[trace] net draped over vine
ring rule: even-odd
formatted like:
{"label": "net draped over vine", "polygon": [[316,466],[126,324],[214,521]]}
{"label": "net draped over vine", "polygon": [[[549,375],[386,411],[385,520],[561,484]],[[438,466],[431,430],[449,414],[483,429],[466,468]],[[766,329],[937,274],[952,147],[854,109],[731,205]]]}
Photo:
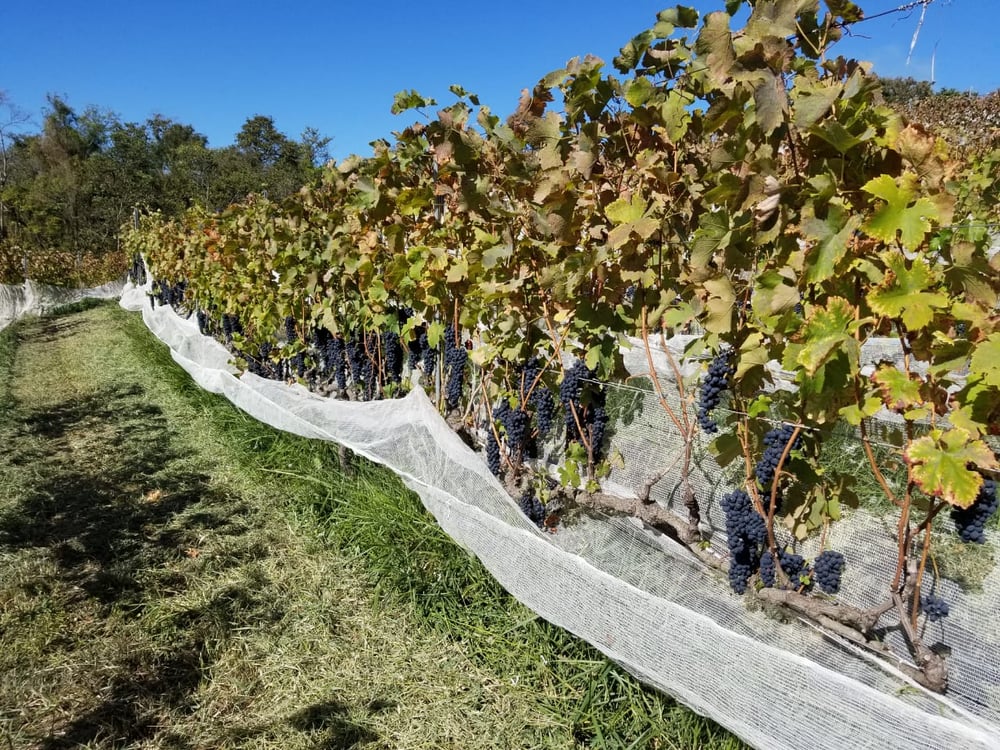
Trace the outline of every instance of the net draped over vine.
{"label": "net draped over vine", "polygon": [[0,285],[0,331],[21,317],[28,315],[44,315],[58,307],[91,298],[104,299],[111,299],[119,297],[123,288],[123,282],[111,282],[98,287],[86,289],[76,289],[43,284],[29,280],[20,285]]}
{"label": "net draped over vine", "polygon": [[[982,593],[969,593],[942,577],[935,585],[953,605],[953,614],[943,623],[928,623],[924,639],[949,643],[950,681],[946,697],[921,689],[891,664],[807,623],[778,618],[732,593],[725,580],[677,543],[631,519],[588,514],[545,534],[527,519],[478,455],[451,429],[422,390],[415,387],[405,398],[360,402],[327,399],[300,387],[237,372],[224,345],[201,334],[194,319],[183,319],[168,305],[150,307],[145,288],[126,287],[120,305],[141,313],[149,329],[170,347],[174,358],[202,388],[221,395],[263,423],[306,437],[336,442],[394,471],[419,497],[452,539],[475,555],[513,596],[549,621],[586,640],[636,676],[762,748],[983,748],[1000,746],[1000,635],[993,625],[1000,603],[1000,571],[993,567],[982,583]],[[669,466],[684,443],[651,392],[611,384],[612,444],[624,457],[605,484],[631,488]],[[895,563],[895,547],[881,519],[860,509],[830,528],[828,541],[848,559],[840,599],[862,607],[876,604]],[[725,554],[724,522],[718,500],[731,483],[699,442],[691,477],[712,549]],[[677,505],[677,473],[668,472],[653,488],[651,498],[665,507]],[[625,365],[635,374],[648,373],[644,350],[625,351]],[[885,643],[904,662],[909,653],[889,620]],[[665,358],[653,359],[663,383],[671,377]],[[867,351],[872,360],[892,351]],[[996,540],[988,548],[997,559]],[[800,552],[815,552],[807,542]]]}

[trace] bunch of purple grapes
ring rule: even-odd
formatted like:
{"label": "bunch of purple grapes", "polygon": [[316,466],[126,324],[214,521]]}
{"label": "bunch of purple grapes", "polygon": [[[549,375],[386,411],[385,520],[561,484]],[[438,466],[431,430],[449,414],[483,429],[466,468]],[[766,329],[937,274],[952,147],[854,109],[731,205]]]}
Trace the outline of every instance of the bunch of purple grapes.
{"label": "bunch of purple grapes", "polygon": [[[771,490],[777,468],[782,455],[792,438],[794,427],[789,424],[782,424],[781,426],[770,430],[763,439],[765,450],[763,456],[757,463],[755,469],[755,475],[758,486],[763,494],[765,510],[769,510]],[[790,450],[797,450],[801,448],[801,436],[797,436]],[[780,492],[776,504],[776,511],[780,511],[781,503]]]}
{"label": "bunch of purple grapes", "polygon": [[564,412],[567,446],[573,442],[589,442],[594,462],[600,461],[603,450],[603,443],[608,422],[608,415],[606,409],[606,395],[603,385],[592,383],[596,378],[596,372],[590,370],[582,360],[577,360],[571,368],[565,372],[560,388],[560,399]]}
{"label": "bunch of purple grapes", "polygon": [[937,622],[949,615],[949,607],[946,601],[932,594],[922,594],[920,598],[920,609],[930,622]]}
{"label": "bunch of purple grapes", "polygon": [[539,526],[543,524],[546,513],[544,504],[539,500],[534,492],[530,489],[526,489],[519,499],[518,504],[522,512],[534,523]]}
{"label": "bunch of purple grapes", "polygon": [[701,427],[707,434],[714,434],[718,432],[718,424],[711,414],[721,401],[722,395],[730,388],[730,380],[735,371],[735,367],[731,362],[730,351],[723,351],[716,355],[710,364],[701,385],[699,401],[698,420]]}
{"label": "bunch of purple grapes", "polygon": [[749,579],[759,567],[763,549],[767,535],[765,522],[753,507],[749,495],[743,490],[737,489],[723,497],[721,504],[726,520],[726,530],[730,552],[729,579],[731,587],[738,593],[745,593]]}
{"label": "bunch of purple grapes", "polygon": [[453,326],[449,325],[445,333],[445,358],[444,362],[447,373],[447,378],[445,386],[445,399],[447,410],[457,409],[461,401],[463,391],[468,353],[460,341],[456,343],[456,333]]}
{"label": "bunch of purple grapes", "polygon": [[813,564],[812,576],[817,585],[825,592],[829,594],[834,594],[838,592],[840,587],[842,574],[845,567],[845,559],[841,553],[827,549],[817,557]]}
{"label": "bunch of purple grapes", "polygon": [[520,394],[528,394],[528,403],[533,406],[539,435],[546,435],[552,428],[555,412],[555,401],[551,392],[541,379],[543,369],[540,360],[536,357],[531,357],[520,369]]}
{"label": "bunch of purple grapes", "polygon": [[985,525],[997,511],[1000,501],[998,500],[996,482],[991,479],[984,479],[976,500],[967,508],[952,508],[951,517],[962,540],[971,543],[983,544],[986,540],[985,533]]}

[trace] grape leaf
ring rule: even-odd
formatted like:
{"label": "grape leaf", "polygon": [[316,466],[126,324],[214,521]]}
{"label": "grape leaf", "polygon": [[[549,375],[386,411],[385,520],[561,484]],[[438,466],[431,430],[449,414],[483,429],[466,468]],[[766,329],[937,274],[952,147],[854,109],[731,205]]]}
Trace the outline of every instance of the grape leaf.
{"label": "grape leaf", "polygon": [[979,343],[972,356],[970,366],[970,374],[980,376],[985,384],[1000,389],[1000,333],[994,333],[983,342]]}
{"label": "grape leaf", "polygon": [[638,195],[634,195],[630,201],[621,198],[608,205],[605,212],[609,220],[617,226],[608,234],[608,243],[613,248],[618,248],[628,242],[633,231],[643,239],[647,239],[658,229],[658,224],[655,219],[644,215],[648,204]]}
{"label": "grape leaf", "polygon": [[868,301],[873,311],[879,315],[894,318],[901,318],[906,327],[913,330],[925,327],[933,320],[935,309],[947,308],[950,299],[944,294],[928,290],[936,282],[930,269],[922,259],[916,259],[908,269],[905,257],[899,252],[891,252],[883,256],[890,271],[881,285],[868,295]]}
{"label": "grape leaf", "polygon": [[932,227],[931,221],[940,219],[938,206],[927,197],[921,197],[911,204],[915,196],[918,179],[913,173],[905,173],[899,185],[890,175],[882,175],[871,180],[861,188],[884,202],[865,225],[866,231],[872,236],[887,242],[894,242],[898,238],[905,248],[912,249],[921,244],[925,235]]}
{"label": "grape leaf", "polygon": [[862,222],[857,215],[848,215],[843,208],[831,203],[825,220],[812,216],[802,221],[801,230],[805,238],[813,242],[813,246],[808,253],[810,260],[806,268],[806,278],[811,284],[825,281],[834,275],[837,265],[847,252],[848,242]]}
{"label": "grape leaf", "polygon": [[803,345],[797,354],[797,363],[803,367],[808,375],[812,376],[830,359],[840,353],[846,353],[853,366],[857,366],[860,350],[860,345],[852,334],[855,323],[855,309],[848,301],[842,298],[832,297],[826,308],[817,307],[812,316],[807,322],[803,336]]}
{"label": "grape leaf", "polygon": [[911,466],[914,479],[923,491],[930,495],[941,498],[949,504],[962,508],[968,508],[976,499],[983,480],[979,470],[996,470],[998,466],[995,455],[982,440],[974,439],[971,433],[961,428],[953,428],[945,432],[936,429],[932,434],[913,441],[904,452],[905,458]]}
{"label": "grape leaf", "polygon": [[883,402],[889,410],[900,411],[925,403],[919,391],[921,383],[917,376],[910,375],[890,365],[882,365],[871,378],[879,387],[882,396]]}

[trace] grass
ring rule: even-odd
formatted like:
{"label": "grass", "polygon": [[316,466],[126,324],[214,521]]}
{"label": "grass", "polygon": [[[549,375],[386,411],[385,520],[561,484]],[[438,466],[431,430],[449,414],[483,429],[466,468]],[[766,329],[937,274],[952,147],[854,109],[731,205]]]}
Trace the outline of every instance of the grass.
{"label": "grass", "polygon": [[743,745],[723,729],[636,682],[590,647],[538,618],[506,594],[477,561],[450,541],[395,476],[358,458],[341,467],[335,447],[276,432],[197,388],[134,316],[109,303],[54,318],[26,321],[0,334],[0,590],[0,747],[289,748],[735,748]]}

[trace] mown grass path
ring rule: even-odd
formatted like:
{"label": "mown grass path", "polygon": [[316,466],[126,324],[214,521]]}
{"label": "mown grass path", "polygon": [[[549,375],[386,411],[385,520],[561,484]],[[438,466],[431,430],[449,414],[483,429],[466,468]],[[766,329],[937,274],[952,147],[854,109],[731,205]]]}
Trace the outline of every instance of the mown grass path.
{"label": "mown grass path", "polygon": [[24,322],[0,338],[0,748],[346,748],[737,747],[734,737],[632,682],[591,650],[535,618],[500,591],[472,560],[448,543],[407,494],[368,466],[347,475],[336,467],[335,449],[274,432],[192,385],[135,317],[107,304],[58,317]]}

